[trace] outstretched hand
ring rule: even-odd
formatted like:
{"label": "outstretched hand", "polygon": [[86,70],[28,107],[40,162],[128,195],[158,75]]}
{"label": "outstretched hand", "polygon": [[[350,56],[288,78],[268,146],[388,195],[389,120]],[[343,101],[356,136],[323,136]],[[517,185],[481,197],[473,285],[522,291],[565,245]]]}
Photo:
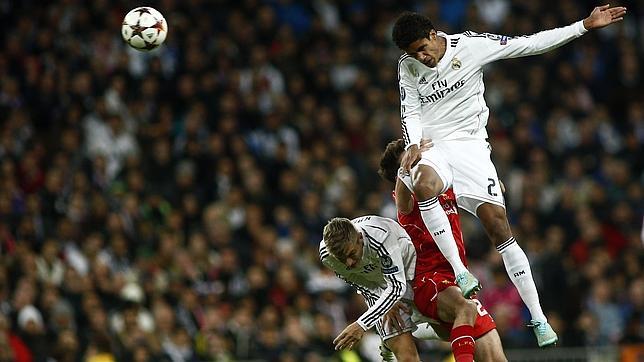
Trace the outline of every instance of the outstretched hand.
{"label": "outstretched hand", "polygon": [[592,29],[601,28],[616,22],[623,20],[623,17],[626,13],[627,8],[619,6],[611,8],[609,4],[606,5],[595,7],[591,13],[587,18],[583,20],[584,27],[588,30]]}
{"label": "outstretched hand", "polygon": [[333,342],[336,350],[351,349],[360,341],[363,336],[365,332],[362,328],[357,322],[353,322],[348,326],[335,338]]}

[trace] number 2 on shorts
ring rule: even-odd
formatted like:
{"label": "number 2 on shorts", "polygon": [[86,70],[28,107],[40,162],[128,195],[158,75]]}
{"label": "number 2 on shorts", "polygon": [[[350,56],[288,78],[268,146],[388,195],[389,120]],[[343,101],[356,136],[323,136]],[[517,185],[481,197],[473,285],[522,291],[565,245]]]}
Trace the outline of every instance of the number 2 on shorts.
{"label": "number 2 on shorts", "polygon": [[492,188],[496,186],[496,180],[492,178],[488,178],[489,183],[490,182],[488,186],[488,194],[492,196],[497,196],[497,193],[495,192],[493,192]]}
{"label": "number 2 on shorts", "polygon": [[477,299],[471,299],[476,303],[477,307],[477,311],[480,317],[487,315],[488,313],[483,307],[479,300]]}

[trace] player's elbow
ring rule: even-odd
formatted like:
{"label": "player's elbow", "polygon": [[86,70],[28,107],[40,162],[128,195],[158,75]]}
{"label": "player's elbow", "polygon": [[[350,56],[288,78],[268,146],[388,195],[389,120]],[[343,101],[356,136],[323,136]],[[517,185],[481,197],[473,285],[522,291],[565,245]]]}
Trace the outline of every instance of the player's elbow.
{"label": "player's elbow", "polygon": [[463,298],[459,298],[455,303],[456,314],[456,318],[465,321],[469,324],[474,324],[476,320],[477,312],[477,306],[475,302],[471,300]]}

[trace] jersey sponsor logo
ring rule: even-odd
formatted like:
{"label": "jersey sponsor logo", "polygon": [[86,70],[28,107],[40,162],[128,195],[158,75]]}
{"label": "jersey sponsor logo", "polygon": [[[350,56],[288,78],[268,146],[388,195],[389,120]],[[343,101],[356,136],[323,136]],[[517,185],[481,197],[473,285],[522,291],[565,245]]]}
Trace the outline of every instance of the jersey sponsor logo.
{"label": "jersey sponsor logo", "polygon": [[387,255],[384,255],[380,257],[380,258],[383,274],[392,274],[398,272],[399,268],[393,264],[392,258]]}
{"label": "jersey sponsor logo", "polygon": [[438,236],[443,234],[445,233],[445,229],[444,229],[437,231],[433,233],[434,236]]}
{"label": "jersey sponsor logo", "polygon": [[401,101],[404,101],[406,97],[406,92],[404,88],[405,87],[400,87],[400,93]]}
{"label": "jersey sponsor logo", "polygon": [[442,203],[442,206],[444,210],[447,215],[454,214],[458,214],[457,208],[455,203],[454,202],[450,200],[447,200]]}
{"label": "jersey sponsor logo", "polygon": [[459,80],[451,86],[440,89],[435,92],[428,95],[420,95],[419,98],[422,104],[434,103],[442,99],[449,94],[461,88],[465,84],[465,80]]}

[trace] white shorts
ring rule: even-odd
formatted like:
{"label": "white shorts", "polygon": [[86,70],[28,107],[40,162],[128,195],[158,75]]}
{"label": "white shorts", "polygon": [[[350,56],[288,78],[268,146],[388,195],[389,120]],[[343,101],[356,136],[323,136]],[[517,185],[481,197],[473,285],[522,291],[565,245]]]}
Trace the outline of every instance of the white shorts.
{"label": "white shorts", "polygon": [[[399,313],[404,323],[402,330],[397,329],[393,324],[389,323],[384,323],[382,319],[376,323],[376,329],[379,335],[382,339],[384,341],[402,334],[407,332],[411,332],[416,329],[416,323],[412,321],[412,317],[413,311],[410,313],[406,312],[399,308]],[[410,310],[412,310],[415,308],[413,301],[404,299],[400,301],[406,303]]]}
{"label": "white shorts", "polygon": [[441,193],[452,187],[457,199],[457,205],[476,216],[476,210],[482,203],[491,203],[505,208],[504,198],[502,194],[498,177],[495,167],[490,158],[491,148],[488,142],[482,139],[460,139],[434,142],[433,147],[423,153],[419,164],[428,165],[434,169],[443,182],[443,189]]}

